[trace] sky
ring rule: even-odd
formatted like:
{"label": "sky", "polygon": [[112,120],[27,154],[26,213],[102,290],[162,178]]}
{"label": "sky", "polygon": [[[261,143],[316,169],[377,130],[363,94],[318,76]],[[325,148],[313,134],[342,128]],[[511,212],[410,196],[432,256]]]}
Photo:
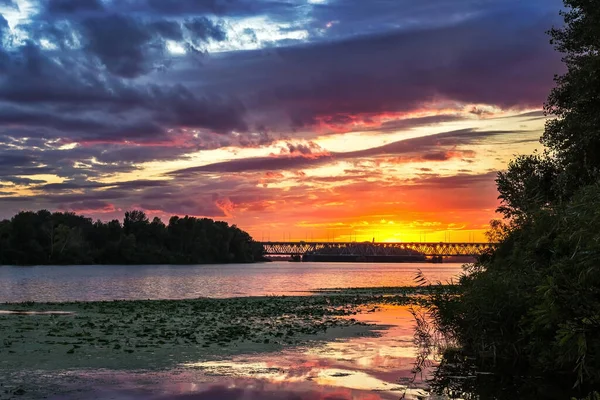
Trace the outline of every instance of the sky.
{"label": "sky", "polygon": [[499,203],[494,178],[513,156],[538,150],[545,120],[541,107],[563,66],[545,31],[561,24],[559,0],[0,0],[0,218],[9,218],[20,210],[74,211],[99,220],[122,219],[125,210],[140,209],[167,222],[170,215],[207,217],[235,224],[258,240],[481,241]]}

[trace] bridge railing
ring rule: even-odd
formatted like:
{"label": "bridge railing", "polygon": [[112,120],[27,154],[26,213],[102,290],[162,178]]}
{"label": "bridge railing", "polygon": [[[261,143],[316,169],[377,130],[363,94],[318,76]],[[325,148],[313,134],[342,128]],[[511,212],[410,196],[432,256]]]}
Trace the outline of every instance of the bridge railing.
{"label": "bridge railing", "polygon": [[293,255],[316,254],[357,255],[363,256],[376,255],[380,255],[384,256],[410,253],[431,256],[477,256],[494,249],[497,247],[497,243],[488,243],[484,242],[476,243],[462,243],[432,242],[428,243],[420,242],[383,242],[379,243],[365,242],[260,242],[265,250],[265,255]]}

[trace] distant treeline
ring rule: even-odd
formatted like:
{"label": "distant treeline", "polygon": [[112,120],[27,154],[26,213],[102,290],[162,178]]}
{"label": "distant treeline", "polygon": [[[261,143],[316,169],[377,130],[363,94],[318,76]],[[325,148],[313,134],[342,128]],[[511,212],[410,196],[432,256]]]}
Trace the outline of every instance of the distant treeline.
{"label": "distant treeline", "polygon": [[262,260],[263,250],[262,245],[253,241],[250,235],[234,225],[230,226],[225,222],[202,218],[172,216],[166,226],[158,217],[150,221],[144,212],[136,210],[126,212],[123,223],[117,220],[104,222],[68,212],[62,213],[42,210],[35,212],[20,212],[9,220],[0,221],[0,265],[47,265],[104,264],[188,264],[211,263],[244,263]]}

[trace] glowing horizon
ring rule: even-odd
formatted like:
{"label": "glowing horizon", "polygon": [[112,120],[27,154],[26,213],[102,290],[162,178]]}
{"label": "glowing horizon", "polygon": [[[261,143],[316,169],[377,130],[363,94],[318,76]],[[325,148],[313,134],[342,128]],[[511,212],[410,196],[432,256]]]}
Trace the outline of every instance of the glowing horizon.
{"label": "glowing horizon", "polygon": [[0,218],[8,218],[20,210],[72,211],[103,220],[120,219],[126,210],[140,209],[167,222],[171,215],[206,217],[235,224],[258,240],[433,241],[481,242],[498,205],[495,176],[515,155],[535,152],[546,120],[541,106],[563,64],[543,32],[558,22],[559,1],[537,1],[529,8],[514,0],[500,4],[494,0],[442,2],[436,10],[408,1],[382,2],[368,6],[361,2],[291,0],[283,3],[235,0],[219,8],[176,0],[167,8],[145,0],[126,2],[107,0],[45,2],[13,0],[0,4],[0,58],[8,61],[0,76]]}

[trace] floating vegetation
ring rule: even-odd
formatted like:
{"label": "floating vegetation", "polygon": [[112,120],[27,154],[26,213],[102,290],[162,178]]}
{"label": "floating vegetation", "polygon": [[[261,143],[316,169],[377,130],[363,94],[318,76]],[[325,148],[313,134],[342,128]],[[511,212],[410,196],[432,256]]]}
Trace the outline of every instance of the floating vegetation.
{"label": "floating vegetation", "polygon": [[415,297],[407,294],[371,294],[340,291],[333,295],[281,297],[276,296],[222,299],[168,300],[56,303],[25,303],[0,305],[5,311],[0,313],[0,357],[3,369],[20,368],[33,363],[41,369],[88,367],[93,368],[167,368],[184,361],[236,353],[275,350],[285,346],[302,344],[335,331],[335,337],[353,333],[345,328],[356,327],[369,330],[367,325],[350,317],[361,311],[375,311],[377,304],[406,304],[415,301]]}

